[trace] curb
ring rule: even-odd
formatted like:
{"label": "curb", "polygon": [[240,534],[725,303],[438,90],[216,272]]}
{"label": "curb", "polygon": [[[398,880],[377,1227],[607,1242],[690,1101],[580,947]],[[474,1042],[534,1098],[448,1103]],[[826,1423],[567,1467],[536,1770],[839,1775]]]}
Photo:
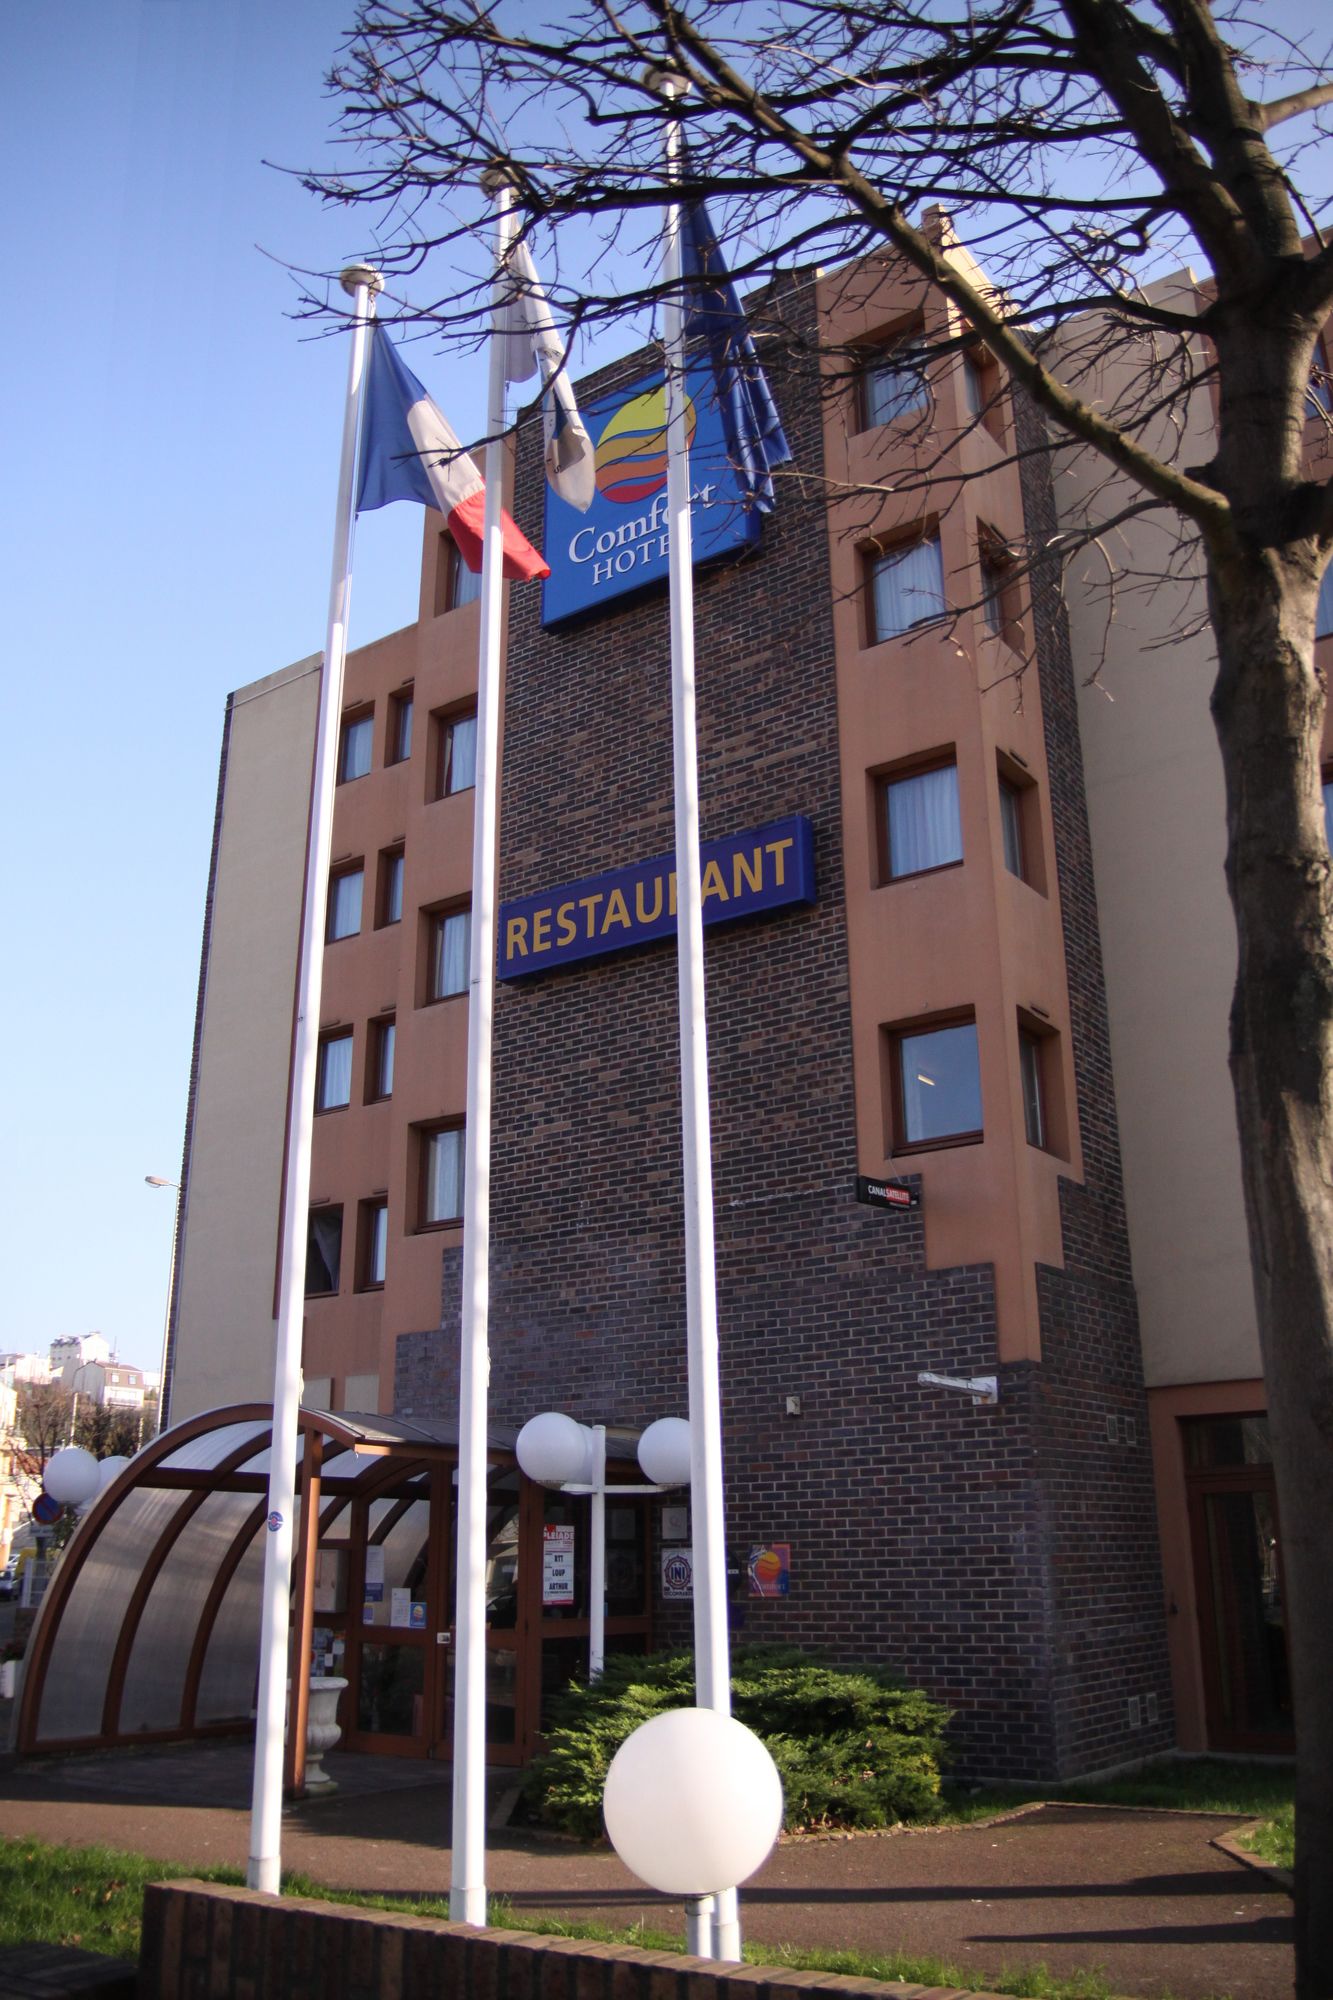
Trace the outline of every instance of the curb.
{"label": "curb", "polygon": [[[1211,1845],[1251,1870],[1266,1876],[1289,1895],[1295,1893],[1293,1872],[1277,1864],[1269,1863],[1241,1844],[1237,1834],[1220,1834],[1211,1841]],[[1237,1833],[1247,1833],[1264,1824],[1263,1820],[1255,1819],[1245,1823]]]}

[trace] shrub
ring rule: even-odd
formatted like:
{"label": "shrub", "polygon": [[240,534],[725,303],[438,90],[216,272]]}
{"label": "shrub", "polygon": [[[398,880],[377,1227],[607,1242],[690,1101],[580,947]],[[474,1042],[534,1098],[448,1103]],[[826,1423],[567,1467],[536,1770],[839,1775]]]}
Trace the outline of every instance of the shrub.
{"label": "shrub", "polygon": [[[732,1660],[732,1712],[764,1741],[779,1770],[785,1793],[784,1827],[789,1831],[819,1827],[873,1827],[937,1817],[946,1710],[878,1665],[840,1668],[789,1647],[753,1646],[735,1649]],[[611,1758],[635,1728],[662,1711],[694,1703],[693,1654],[683,1652],[649,1656],[611,1656],[598,1683],[572,1683],[555,1702],[547,1750],[531,1767],[525,1785],[525,1798],[543,1821],[586,1839],[602,1834],[601,1794]]]}

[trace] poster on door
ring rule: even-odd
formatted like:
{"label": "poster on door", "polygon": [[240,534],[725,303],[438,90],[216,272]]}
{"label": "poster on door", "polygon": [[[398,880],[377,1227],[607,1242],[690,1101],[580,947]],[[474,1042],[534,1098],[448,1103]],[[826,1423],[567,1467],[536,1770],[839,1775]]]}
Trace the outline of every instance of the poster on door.
{"label": "poster on door", "polygon": [[544,1606],[575,1604],[575,1530],[573,1524],[547,1524],[543,1531],[543,1565],[542,1602]]}
{"label": "poster on door", "polygon": [[661,1550],[661,1594],[664,1601],[690,1601],[693,1597],[693,1566],[692,1547],[674,1547]]}

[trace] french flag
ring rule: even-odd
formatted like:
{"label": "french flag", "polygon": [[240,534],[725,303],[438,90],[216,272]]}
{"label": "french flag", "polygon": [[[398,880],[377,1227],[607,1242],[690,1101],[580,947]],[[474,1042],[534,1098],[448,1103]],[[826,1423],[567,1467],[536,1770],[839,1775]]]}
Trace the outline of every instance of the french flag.
{"label": "french flag", "polygon": [[[400,499],[411,500],[441,511],[466,567],[477,573],[482,569],[485,490],[483,479],[440,410],[404,363],[381,326],[375,324],[371,334],[356,512],[370,511]],[[503,575],[516,582],[549,576],[549,566],[506,511],[502,510]]]}

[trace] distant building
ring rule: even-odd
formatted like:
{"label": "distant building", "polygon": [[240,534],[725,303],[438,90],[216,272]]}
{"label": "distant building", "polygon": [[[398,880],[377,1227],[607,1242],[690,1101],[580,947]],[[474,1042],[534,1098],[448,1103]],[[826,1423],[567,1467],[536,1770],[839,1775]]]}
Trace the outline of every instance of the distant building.
{"label": "distant building", "polygon": [[72,1394],[104,1405],[141,1410],[145,1401],[145,1389],[143,1373],[139,1368],[113,1360],[107,1361],[91,1361],[76,1365],[68,1365],[62,1377],[63,1386]]}
{"label": "distant building", "polygon": [[0,1354],[0,1382],[12,1386],[24,1383],[46,1383],[53,1379],[49,1357],[35,1354],[10,1351]]}

